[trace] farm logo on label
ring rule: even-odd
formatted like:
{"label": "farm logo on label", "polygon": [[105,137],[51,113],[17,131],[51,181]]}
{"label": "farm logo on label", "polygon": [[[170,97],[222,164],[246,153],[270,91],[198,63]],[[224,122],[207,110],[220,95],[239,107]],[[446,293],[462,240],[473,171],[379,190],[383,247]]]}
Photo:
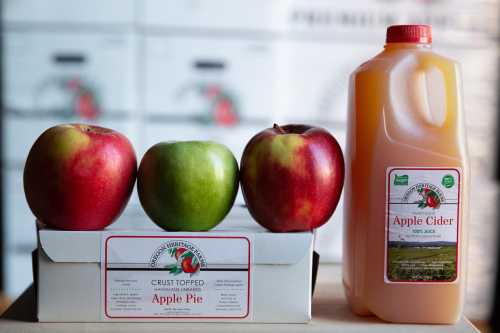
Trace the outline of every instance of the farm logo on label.
{"label": "farm logo on label", "polygon": [[205,257],[200,249],[195,245],[190,242],[183,240],[171,240],[163,244],[155,250],[150,260],[150,267],[155,268],[166,268],[170,274],[176,275],[183,274],[188,274],[192,276],[200,272],[201,268],[205,268],[207,264]]}
{"label": "farm logo on label", "polygon": [[402,175],[398,176],[396,173],[394,180],[394,185],[408,185],[408,179],[409,179],[408,175]]}
{"label": "farm logo on label", "polygon": [[419,183],[412,186],[405,192],[403,196],[402,201],[408,203],[413,203],[417,204],[419,208],[423,209],[427,207],[434,209],[438,209],[445,200],[444,195],[440,188],[432,184],[428,183]]}
{"label": "farm logo on label", "polygon": [[454,186],[454,177],[452,175],[446,174],[448,175],[443,176],[442,181],[442,185],[446,188],[448,189]]}

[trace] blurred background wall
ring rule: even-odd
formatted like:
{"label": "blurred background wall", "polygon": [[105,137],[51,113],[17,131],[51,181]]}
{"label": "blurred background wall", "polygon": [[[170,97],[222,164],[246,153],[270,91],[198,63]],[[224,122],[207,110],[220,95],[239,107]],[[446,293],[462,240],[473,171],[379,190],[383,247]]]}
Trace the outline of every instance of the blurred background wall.
{"label": "blurred background wall", "polygon": [[[22,170],[30,145],[44,129],[61,122],[83,122],[96,123],[121,131],[130,138],[140,159],[147,148],[158,141],[198,139],[211,139],[227,144],[239,160],[245,144],[255,133],[275,123],[299,122],[325,126],[343,145],[345,133],[347,84],[348,76],[359,64],[373,56],[383,48],[386,26],[399,23],[429,23],[434,27],[434,49],[460,61],[463,69],[466,114],[472,166],[469,291],[466,311],[471,318],[484,318],[489,310],[494,275],[497,187],[493,180],[498,88],[498,40],[499,2],[494,0],[423,0],[419,1],[373,0],[342,1],[307,0],[3,0],[2,69],[3,90],[1,171],[3,179],[3,245],[4,289],[9,296],[15,297],[32,282],[30,253],[36,245],[35,223],[25,201],[22,186]],[[337,262],[341,259],[342,211],[340,206],[329,224],[318,232],[316,246],[325,262]],[[123,218],[134,218],[143,214],[134,196]]]}

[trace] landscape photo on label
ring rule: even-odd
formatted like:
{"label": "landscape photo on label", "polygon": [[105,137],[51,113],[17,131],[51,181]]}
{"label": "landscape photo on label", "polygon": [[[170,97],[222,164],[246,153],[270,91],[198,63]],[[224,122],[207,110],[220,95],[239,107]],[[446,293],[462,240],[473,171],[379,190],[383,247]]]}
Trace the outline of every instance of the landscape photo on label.
{"label": "landscape photo on label", "polygon": [[453,281],[456,277],[456,243],[450,242],[434,242],[424,243],[420,242],[416,243],[406,242],[389,242],[388,247],[388,255],[387,275],[389,280],[394,281]]}

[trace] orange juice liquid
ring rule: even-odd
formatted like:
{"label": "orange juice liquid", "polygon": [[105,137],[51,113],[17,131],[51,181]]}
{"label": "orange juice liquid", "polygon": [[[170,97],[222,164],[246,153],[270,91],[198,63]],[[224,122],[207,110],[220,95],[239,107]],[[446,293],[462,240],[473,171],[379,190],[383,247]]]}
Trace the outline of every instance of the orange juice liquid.
{"label": "orange juice liquid", "polygon": [[468,179],[469,175],[465,133],[462,112],[460,76],[457,63],[433,52],[430,43],[409,42],[388,42],[382,52],[356,69],[350,78],[348,127],[346,157],[346,180],[344,194],[344,241],[343,280],[347,298],[352,310],[359,315],[374,315],[386,321],[408,323],[454,323],[459,319],[464,303],[466,264]]}

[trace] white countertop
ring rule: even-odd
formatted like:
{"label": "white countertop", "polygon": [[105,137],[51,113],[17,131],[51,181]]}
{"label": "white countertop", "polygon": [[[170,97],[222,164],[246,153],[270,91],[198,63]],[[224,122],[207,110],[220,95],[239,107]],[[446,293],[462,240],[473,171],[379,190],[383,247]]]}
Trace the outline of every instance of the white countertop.
{"label": "white countertop", "polygon": [[464,333],[468,332],[475,333],[479,332],[466,318],[462,318],[456,325],[403,325],[386,323],[374,317],[359,317],[350,312],[345,299],[341,283],[340,267],[336,265],[320,265],[312,310],[313,320],[308,324],[260,324],[206,323],[41,323],[35,322],[35,309],[33,287],[28,288],[0,318],[0,329],[1,333],[18,332],[48,332],[52,333],[63,332],[129,332],[133,333],[142,332],[215,332],[219,333],[228,332],[273,332],[284,331],[288,333],[299,332],[319,332],[332,333],[336,332],[355,333],[367,332],[374,333],[408,332],[417,333]]}

